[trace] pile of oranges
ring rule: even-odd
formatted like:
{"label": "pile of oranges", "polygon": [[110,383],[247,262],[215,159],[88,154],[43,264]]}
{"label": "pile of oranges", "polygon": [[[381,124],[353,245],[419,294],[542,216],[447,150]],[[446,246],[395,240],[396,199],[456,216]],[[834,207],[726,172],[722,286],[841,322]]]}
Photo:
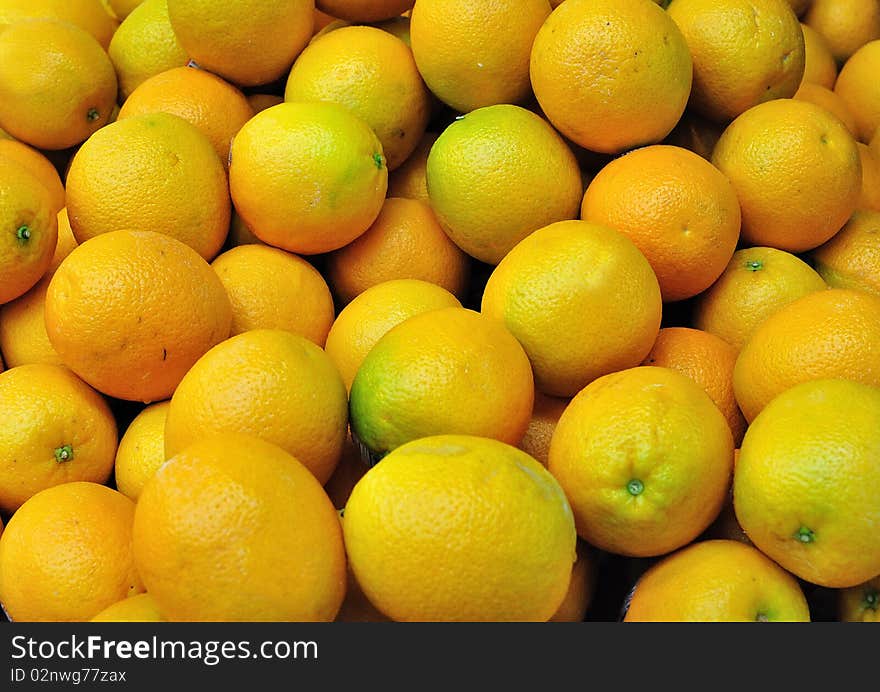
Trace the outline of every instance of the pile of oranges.
{"label": "pile of oranges", "polygon": [[289,621],[878,620],[880,601],[880,0],[234,0],[0,0],[0,603],[11,621]]}

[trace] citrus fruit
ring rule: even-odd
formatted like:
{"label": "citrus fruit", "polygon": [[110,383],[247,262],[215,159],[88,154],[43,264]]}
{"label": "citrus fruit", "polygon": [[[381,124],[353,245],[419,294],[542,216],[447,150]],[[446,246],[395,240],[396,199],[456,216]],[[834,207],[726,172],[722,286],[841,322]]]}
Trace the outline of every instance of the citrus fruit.
{"label": "citrus fruit", "polygon": [[838,597],[840,620],[844,622],[880,622],[880,576],[860,585],[840,590]]}
{"label": "citrus fruit", "polygon": [[457,119],[444,130],[432,147],[427,161],[426,176],[430,204],[450,238],[468,254],[486,263],[498,264],[514,245],[534,231],[551,223],[576,218],[583,189],[576,158],[563,140],[540,116],[518,106],[503,104],[479,109]]}
{"label": "citrus fruit", "polygon": [[374,22],[395,17],[412,8],[415,0],[316,0],[317,8],[329,15],[354,22]]}
{"label": "citrus fruit", "polygon": [[284,329],[305,337],[319,346],[323,346],[335,316],[333,299],[323,276],[304,259],[279,249],[257,244],[249,244],[231,249],[223,253],[212,262],[212,266],[223,284],[232,305],[232,335],[255,329]]}
{"label": "citrus fruit", "polygon": [[570,402],[568,399],[546,396],[536,389],[532,415],[528,428],[518,447],[547,467],[549,452],[551,440],[560,417]]}
{"label": "citrus fruit", "polygon": [[399,166],[389,173],[387,197],[401,197],[430,203],[427,188],[426,174],[427,158],[434,143],[439,135],[433,132],[426,132],[408,158]]}
{"label": "citrus fruit", "polygon": [[592,545],[617,554],[640,557],[662,555],[690,543],[710,525],[720,511],[728,490],[733,464],[733,440],[727,420],[701,387],[686,376],[667,368],[644,366],[609,374],[592,382],[575,396],[559,420],[551,442],[548,468],[564,489],[573,510],[579,535]]}
{"label": "citrus fruit", "polygon": [[724,129],[716,123],[693,111],[685,110],[684,114],[668,137],[664,140],[665,144],[684,148],[697,154],[706,160],[710,160],[713,149]]}
{"label": "citrus fruit", "polygon": [[73,481],[91,481],[104,484],[110,477],[117,443],[116,423],[106,401],[66,368],[53,365],[34,364],[11,368],[0,375],[0,414],[5,422],[0,437],[0,510],[10,515],[28,499],[45,488]]}
{"label": "citrus fruit", "polygon": [[199,439],[215,433],[240,433],[254,435],[275,444],[297,458],[323,483],[329,478],[338,462],[346,435],[347,402],[344,384],[331,359],[317,345],[285,330],[250,330],[230,338],[210,350],[192,366],[175,391],[168,411],[165,432],[165,454],[168,459]]}
{"label": "citrus fruit", "polygon": [[305,101],[327,101],[342,104],[371,127],[381,142],[389,170],[394,170],[412,153],[424,133],[430,114],[429,95],[417,68],[410,49],[401,40],[378,28],[363,26],[352,26],[339,29],[307,47],[295,61],[286,83],[285,100],[290,102]]}
{"label": "citrus fruit", "polygon": [[880,507],[872,490],[880,480],[880,468],[876,462],[880,449],[880,389],[862,383],[836,379],[819,379],[799,384],[778,395],[754,418],[745,435],[734,475],[734,502],[737,519],[751,540],[763,553],[802,579],[825,587],[844,588],[858,585],[880,573],[880,549],[876,537],[876,527],[880,519]]}
{"label": "citrus fruit", "polygon": [[645,257],[625,235],[612,229],[583,221],[568,221],[550,225],[533,233],[517,245],[491,273],[483,293],[481,310],[487,316],[502,321],[523,346],[532,364],[538,389],[551,396],[571,397],[597,377],[640,364],[652,347],[660,327],[662,303],[657,279]]}
{"label": "citrus fruit", "polygon": [[118,76],[119,95],[122,102],[143,82],[150,77],[173,68],[185,66],[189,59],[172,28],[169,18],[167,0],[144,0],[122,23],[111,40],[108,53]]}
{"label": "citrus fruit", "polygon": [[804,14],[811,4],[813,0],[785,0],[790,5],[792,9],[798,17],[802,16]]}
{"label": "citrus fruit", "polygon": [[863,142],[870,142],[880,124],[880,87],[877,83],[876,76],[880,70],[880,36],[877,40],[871,41],[857,50],[844,64],[835,83],[834,91],[847,106],[854,117],[856,128],[854,135]]}
{"label": "citrus fruit", "polygon": [[596,565],[590,549],[581,541],[577,541],[577,558],[573,566],[569,584],[569,588],[563,601],[549,621],[554,622],[580,622],[584,621],[596,587]]}
{"label": "citrus fruit", "polygon": [[672,0],[667,12],[682,32],[693,57],[693,88],[690,98],[690,107],[718,122],[730,121],[752,107],[769,100],[792,97],[803,79],[805,57],[804,40],[797,17],[785,0]]}
{"label": "citrus fruit", "polygon": [[90,622],[164,622],[154,598],[145,592],[122,600],[109,606],[91,618]]}
{"label": "citrus fruit", "polygon": [[693,544],[662,560],[647,571],[638,582],[629,600],[625,622],[810,622],[810,615],[808,603],[796,579],[755,548],[731,540],[711,540]]}
{"label": "citrus fruit", "polygon": [[416,314],[389,330],[368,352],[352,382],[350,397],[351,426],[353,435],[374,455],[380,457],[408,441],[435,434],[462,434],[493,438],[514,445],[520,442],[528,425],[532,409],[534,385],[528,358],[516,339],[499,323],[473,311],[458,307],[451,307]]}
{"label": "citrus fruit", "polygon": [[873,211],[857,211],[842,229],[829,241],[811,253],[816,269],[829,286],[836,288],[849,288],[865,290],[880,296],[880,213]]}
{"label": "citrus fruit", "polygon": [[379,213],[387,190],[387,169],[381,143],[368,125],[341,105],[321,102],[308,103],[285,103],[267,109],[256,115],[241,129],[233,142],[229,173],[232,198],[238,213],[258,237],[268,244],[293,252],[311,254],[327,252],[344,246],[367,230]]}
{"label": "citrus fruit", "polygon": [[168,399],[183,376],[207,350],[228,336],[231,323],[231,306],[222,284],[208,264],[193,249],[163,234],[146,231],[117,231],[94,237],[76,248],[63,262],[51,280],[46,297],[45,320],[49,340],[65,364],[98,391],[117,398],[147,402]]}
{"label": "citrus fruit", "polygon": [[16,161],[0,158],[0,304],[4,304],[24,294],[36,284],[49,268],[57,242],[57,213],[52,210],[53,203],[49,192],[41,182]]}
{"label": "citrus fruit", "polygon": [[101,0],[0,0],[0,24],[13,24],[30,19],[50,19],[72,24],[92,35],[101,46],[106,50],[119,23],[103,8]]}
{"label": "citrus fruit", "polygon": [[151,231],[166,234],[188,245],[206,260],[212,259],[220,249],[227,235],[230,221],[230,200],[223,166],[207,137],[194,126],[180,117],[166,113],[150,113],[126,118],[107,126],[90,138],[75,154],[67,176],[67,209],[73,232],[79,242],[116,230]]}
{"label": "citrus fruit", "polygon": [[242,92],[219,77],[203,70],[186,67],[177,67],[151,77],[139,85],[124,102],[118,116],[119,120],[132,116],[161,112],[180,116],[198,128],[209,140],[223,163],[227,163],[232,140],[243,125],[255,114]]}
{"label": "citrus fruit", "polygon": [[252,109],[254,114],[258,113],[270,107],[284,103],[284,97],[274,94],[252,93],[245,96]]}
{"label": "citrus fruit", "polygon": [[822,378],[843,378],[880,386],[880,296],[857,290],[836,288],[809,294],[780,309],[764,321],[752,335],[740,353],[734,371],[734,389],[737,400],[747,420],[752,421],[773,398],[796,384]]}
{"label": "citrus fruit", "polygon": [[869,42],[880,38],[880,7],[875,0],[813,0],[803,21],[824,37],[838,63],[842,64],[862,46]]}
{"label": "citrus fruit", "polygon": [[325,350],[336,366],[349,390],[356,374],[366,356],[375,344],[391,329],[412,316],[437,309],[462,306],[453,294],[438,285],[415,279],[398,279],[383,282],[366,289],[343,308],[332,325],[326,340]]}
{"label": "citrus fruit", "polygon": [[758,326],[776,310],[807,294],[828,288],[821,276],[802,260],[788,252],[766,247],[754,247],[738,250],[719,279],[694,301],[693,322],[695,327],[719,336],[739,351]]}
{"label": "citrus fruit", "polygon": [[13,140],[0,139],[0,158],[14,161],[24,168],[40,181],[50,194],[53,209],[57,214],[65,205],[65,190],[58,173],[54,166],[42,153],[23,143]]}
{"label": "citrus fruit", "polygon": [[806,82],[818,84],[832,90],[837,77],[837,64],[829,46],[824,37],[811,27],[805,24],[800,24],[804,35],[805,55],[805,66],[802,84]]}
{"label": "citrus fruit", "polygon": [[136,506],[133,534],[134,559],[146,587],[164,616],[171,621],[332,621],[344,598],[346,561],[340,523],[332,503],[309,470],[295,458],[275,445],[248,435],[226,434],[205,437],[177,453],[148,481]]}
{"label": "citrus fruit", "polygon": [[433,283],[457,295],[462,295],[466,285],[469,266],[467,256],[445,233],[428,203],[416,199],[388,198],[375,221],[367,231],[352,242],[331,254],[328,259],[326,273],[334,293],[341,302],[347,303],[371,287],[394,279],[416,279]]}
{"label": "citrus fruit", "polygon": [[745,430],[745,421],[735,398],[733,388],[733,372],[738,353],[735,348],[716,335],[700,330],[682,327],[661,328],[654,346],[643,364],[673,369],[688,377],[701,386],[724,415],[730,427],[735,446],[739,445]]}
{"label": "citrus fruit", "polygon": [[283,76],[311,37],[314,20],[314,2],[310,0],[291,0],[281,3],[264,2],[260,0],[239,0],[233,3],[218,4],[210,0],[167,0],[171,24],[184,50],[201,67],[239,85],[252,86],[270,83]]}
{"label": "citrus fruit", "polygon": [[0,125],[18,140],[42,149],[64,149],[79,144],[108,122],[116,100],[117,82],[113,66],[100,44],[87,32],[72,24],[50,20],[30,20],[9,25],[0,34]]}
{"label": "citrus fruit", "polygon": [[792,252],[809,250],[825,242],[838,231],[855,209],[861,190],[861,166],[855,140],[840,120],[816,104],[790,99],[778,99],[755,106],[738,117],[723,133],[713,153],[712,161],[731,181],[739,199],[742,213],[742,238],[751,245],[765,245]]}
{"label": "citrus fruit", "polygon": [[655,145],[636,150],[614,160],[598,172],[586,189],[581,208],[581,219],[619,230],[628,236],[645,256],[657,276],[663,301],[676,301],[692,297],[708,288],[723,272],[735,250],[739,236],[741,218],[738,200],[731,184],[721,172],[696,153],[675,146]]}
{"label": "citrus fruit", "polygon": [[858,128],[856,118],[847,103],[834,91],[816,84],[804,82],[792,98],[812,103],[823,108],[840,120],[854,137],[858,137]]}
{"label": "citrus fruit", "polygon": [[136,505],[127,497],[105,486],[87,482],[70,482],[43,490],[32,497],[16,511],[0,537],[0,601],[12,620],[18,622],[42,621],[47,622],[86,621],[110,605],[144,590],[134,564],[132,553],[132,526]]}
{"label": "citrus fruit", "polygon": [[642,145],[658,142],[670,133],[685,109],[692,84],[692,60],[685,38],[666,12],[649,0],[570,0],[557,7],[540,29],[532,47],[530,73],[535,96],[548,119],[562,134],[586,149],[606,153],[616,153]]}
{"label": "citrus fruit", "polygon": [[463,114],[488,105],[521,103],[530,95],[529,58],[535,36],[550,13],[548,0],[521,0],[517,3],[474,3],[467,0],[420,0],[412,10],[410,28],[412,50],[417,66],[429,89],[442,101]]}
{"label": "citrus fruit", "polygon": [[557,482],[540,464],[523,452],[499,441],[465,435],[441,435],[415,440],[396,449],[368,471],[354,489],[346,506],[343,528],[352,571],[369,600],[392,619],[406,621],[547,621],[565,598],[575,558],[576,538],[571,511]]}
{"label": "citrus fruit", "polygon": [[169,404],[168,400],[145,407],[130,423],[123,434],[116,451],[114,464],[116,488],[136,503],[145,484],[165,461],[164,446],[164,430]]}
{"label": "citrus fruit", "polygon": [[858,141],[857,145],[859,152],[862,171],[862,179],[861,194],[856,209],[861,210],[880,211],[880,159],[869,146]]}
{"label": "citrus fruit", "polygon": [[107,4],[116,18],[122,21],[136,8],[146,0],[106,0],[105,4]]}

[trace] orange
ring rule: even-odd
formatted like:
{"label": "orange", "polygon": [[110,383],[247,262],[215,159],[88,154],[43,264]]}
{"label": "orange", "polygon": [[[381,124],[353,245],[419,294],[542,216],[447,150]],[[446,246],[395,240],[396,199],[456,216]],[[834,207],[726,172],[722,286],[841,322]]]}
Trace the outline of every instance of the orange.
{"label": "orange", "polygon": [[596,584],[596,569],[595,560],[590,549],[581,541],[577,542],[577,559],[573,566],[568,590],[563,601],[549,621],[554,622],[583,622],[592,600]]}
{"label": "orange", "polygon": [[759,326],[740,353],[734,371],[734,389],[737,400],[747,420],[752,421],[773,398],[799,383],[824,378],[842,378],[873,385],[880,386],[880,296],[859,290],[834,288],[809,294],[778,310]]}
{"label": "orange", "polygon": [[412,8],[415,0],[316,0],[317,8],[329,15],[354,22],[374,22],[395,17]]}
{"label": "orange", "polygon": [[523,437],[532,412],[534,384],[528,358],[518,342],[501,324],[473,311],[457,306],[415,314],[388,331],[366,355],[352,382],[350,397],[351,434],[375,457],[380,457],[410,440],[437,434],[477,435],[516,445]]}
{"label": "orange", "polygon": [[866,210],[856,212],[843,228],[829,241],[812,252],[811,256],[817,271],[830,287],[837,288],[866,290],[880,297],[880,212]]}
{"label": "orange", "polygon": [[349,390],[357,372],[372,347],[391,329],[412,316],[433,310],[461,306],[453,294],[441,287],[431,283],[414,279],[398,279],[383,282],[369,288],[357,296],[339,313],[328,334],[325,349],[339,371],[346,386]]}
{"label": "orange", "polygon": [[808,603],[797,581],[789,574],[755,548],[731,540],[711,540],[693,544],[655,564],[639,580],[630,599],[625,622],[810,622],[810,615]]}
{"label": "orange", "polygon": [[67,366],[100,392],[117,398],[150,402],[168,398],[189,368],[210,348],[228,336],[231,323],[231,308],[222,283],[207,263],[189,247],[165,235],[148,231],[118,231],[97,236],[79,246],[64,260],[50,282],[46,299],[45,320],[50,342]]}
{"label": "orange", "polygon": [[491,273],[483,293],[481,309],[486,316],[502,321],[523,346],[532,364],[538,389],[551,396],[571,397],[599,376],[640,364],[650,351],[660,327],[662,307],[659,285],[649,263],[630,239],[616,230],[583,221],[569,221],[553,224],[537,231],[519,243]]}
{"label": "orange", "polygon": [[332,361],[323,350],[305,338],[283,330],[261,330],[250,331],[230,338],[213,348],[195,363],[180,383],[172,397],[165,428],[165,454],[168,459],[199,439],[215,433],[241,433],[257,436],[280,447],[303,463],[322,484],[330,477],[339,460],[345,439],[347,420],[347,400],[344,384]]}
{"label": "orange", "polygon": [[135,506],[131,500],[108,487],[88,482],[70,482],[43,490],[32,497],[16,511],[0,538],[0,603],[14,622],[42,621],[46,622],[87,621],[108,606],[126,597],[139,594],[144,590],[132,558],[132,528]]}
{"label": "orange", "polygon": [[825,38],[836,60],[842,64],[861,47],[869,42],[880,38],[880,5],[874,0],[814,0],[803,20]]}
{"label": "orange", "polygon": [[114,16],[121,21],[125,19],[130,13],[145,1],[143,0],[104,0],[106,4],[109,6]]}
{"label": "orange", "polygon": [[838,71],[836,61],[826,40],[821,34],[811,27],[805,24],[800,24],[804,35],[805,55],[805,63],[804,74],[802,83],[807,82],[818,84],[832,90],[837,77]]}
{"label": "orange", "polygon": [[345,599],[336,617],[336,622],[394,622],[378,610],[368,599],[353,574],[349,566],[347,573],[347,583]]}
{"label": "orange", "polygon": [[797,17],[785,0],[673,0],[667,11],[683,34],[693,57],[693,87],[689,106],[710,118],[722,123],[732,120],[750,108],[766,101],[793,96],[803,79],[805,59],[804,38]]}
{"label": "orange", "polygon": [[177,115],[194,125],[209,139],[223,164],[227,163],[232,140],[243,125],[254,115],[254,111],[241,91],[219,77],[203,70],[186,67],[177,67],[151,77],[139,85],[124,102],[118,116],[119,120],[132,116],[159,112]]}
{"label": "orange", "polygon": [[581,219],[620,230],[631,239],[648,260],[657,277],[664,301],[676,301],[692,297],[708,288],[723,272],[735,250],[739,235],[741,218],[738,200],[729,180],[706,160],[691,151],[674,146],[654,145],[634,151],[612,161],[595,176],[586,191],[581,208]]}
{"label": "orange", "polygon": [[791,99],[778,99],[754,107],[737,118],[723,133],[713,153],[712,161],[731,181],[739,199],[742,213],[742,238],[751,245],[765,245],[792,252],[809,250],[825,242],[838,231],[855,209],[861,191],[861,165],[855,140],[840,120],[815,104]]}
{"label": "orange", "polygon": [[804,295],[827,288],[821,276],[802,260],[787,252],[765,247],[753,247],[737,251],[719,279],[694,302],[693,323],[696,328],[718,335],[739,351],[758,326],[774,312]]}
{"label": "orange", "polygon": [[816,379],[790,388],[773,399],[752,422],[744,438],[734,477],[734,505],[739,523],[756,546],[774,561],[803,580],[831,588],[854,587],[880,574],[880,548],[875,537],[880,513],[874,489],[880,480],[880,466],[876,463],[880,450],[880,388],[845,380]]}
{"label": "orange", "polygon": [[79,144],[108,122],[116,100],[117,82],[113,66],[100,44],[86,31],[74,25],[52,20],[29,20],[10,25],[0,33],[0,125],[18,140],[42,149],[64,149]]}
{"label": "orange", "polygon": [[528,428],[518,447],[547,467],[548,462],[550,443],[560,417],[571,400],[547,396],[536,390],[535,392],[532,416]]}
{"label": "orange", "polygon": [[12,368],[0,375],[0,414],[5,422],[0,435],[0,510],[9,515],[36,493],[50,487],[73,481],[107,482],[111,474],[117,442],[117,428],[112,414],[104,399],[67,369],[56,365],[31,364]]}
{"label": "orange", "polygon": [[468,0],[420,0],[411,12],[410,31],[412,50],[418,68],[428,87],[439,99],[457,111],[464,113],[489,105],[520,103],[527,99],[530,93],[529,58],[535,36],[550,13],[548,0],[522,0],[516,3],[475,3]]}
{"label": "orange", "polygon": [[247,86],[267,84],[283,76],[312,35],[314,20],[314,2],[310,0],[289,0],[283,3],[265,2],[261,0],[238,0],[233,3],[217,3],[210,0],[168,0],[168,9],[172,27],[184,49],[199,66],[236,84]]}
{"label": "orange", "polygon": [[185,66],[189,59],[172,28],[168,13],[167,0],[144,0],[122,23],[114,35],[107,52],[117,72],[120,100],[124,102],[134,89],[150,77],[175,67]]}
{"label": "orange", "polygon": [[45,299],[51,277],[64,258],[77,246],[67,219],[66,210],[62,209],[58,216],[58,243],[49,268],[41,280],[21,297],[0,306],[0,349],[10,367],[32,363],[62,364],[61,359],[50,343],[46,330],[44,318]]}
{"label": "orange", "polygon": [[840,120],[855,138],[858,133],[858,129],[856,119],[847,103],[834,91],[816,84],[804,82],[792,98],[812,103],[823,108]]}
{"label": "orange", "polygon": [[0,139],[0,157],[17,163],[27,170],[42,183],[51,196],[53,210],[57,213],[65,206],[65,190],[58,173],[55,167],[42,153],[23,143],[13,140]]}
{"label": "orange", "polygon": [[253,93],[247,95],[246,98],[252,109],[255,114],[267,109],[268,108],[284,102],[284,97],[275,94]]}
{"label": "orange", "polygon": [[52,208],[53,203],[49,192],[42,183],[20,164],[10,159],[0,158],[0,247],[0,304],[6,303],[24,294],[35,285],[48,269],[57,243],[57,214]]}
{"label": "orange", "polygon": [[544,467],[523,452],[498,441],[464,435],[441,435],[415,440],[394,450],[360,480],[346,505],[343,529],[352,572],[371,603],[396,621],[546,621],[554,614],[566,595],[576,555],[576,537],[571,511],[557,482]]}
{"label": "orange", "polygon": [[422,137],[414,150],[406,160],[394,170],[389,173],[387,197],[402,197],[430,203],[427,189],[426,170],[428,155],[439,134],[427,131]]}
{"label": "orange", "polygon": [[733,439],[726,419],[699,384],[669,368],[642,366],[600,377],[578,393],[561,416],[551,442],[548,468],[563,487],[573,510],[579,535],[594,546],[613,553],[639,557],[662,555],[690,543],[715,520],[726,498],[733,466]]}
{"label": "orange", "polygon": [[410,30],[411,22],[409,16],[398,16],[375,23],[376,27],[391,34],[404,42],[407,46],[411,48],[411,39]]}
{"label": "orange", "polygon": [[862,584],[839,591],[838,595],[839,611],[839,620],[845,622],[880,622],[880,576]]}
{"label": "orange", "polygon": [[539,116],[519,106],[504,104],[479,109],[457,119],[446,128],[432,147],[427,161],[426,176],[430,203],[444,229],[453,241],[468,254],[486,263],[496,264],[521,240],[534,231],[551,223],[576,218],[583,190],[579,168],[570,148],[548,123]]}
{"label": "orange", "polygon": [[665,11],[648,0],[569,0],[558,7],[540,29],[532,47],[530,74],[535,96],[550,122],[564,135],[582,147],[596,152],[615,153],[662,140],[674,127],[685,109],[692,84],[692,60],[684,37]]}
{"label": "orange", "polygon": [[378,28],[362,26],[348,26],[335,31],[308,46],[297,58],[286,82],[285,100],[289,102],[327,101],[342,104],[371,127],[381,142],[389,170],[394,170],[412,153],[425,131],[430,113],[429,95],[417,68],[410,49],[399,39]]}
{"label": "orange", "polygon": [[329,255],[326,273],[334,293],[344,304],[371,287],[393,279],[417,279],[433,283],[458,296],[463,294],[468,278],[469,264],[467,256],[444,232],[430,206],[426,203],[415,199],[389,198],[385,202],[376,220],[365,233],[348,245]]}
{"label": "orange", "polygon": [[332,621],[344,600],[346,560],[338,515],[323,489],[303,464],[275,445],[247,435],[223,434],[207,437],[186,447],[164,464],[145,486],[136,507],[133,532],[134,559],[145,585],[163,615],[170,621]]}
{"label": "orange", "polygon": [[319,272],[304,259],[278,249],[256,244],[250,244],[234,248],[220,255],[213,261],[212,266],[223,284],[232,304],[232,335],[255,329],[283,329],[305,337],[322,348],[335,316],[333,299],[326,282]]}
{"label": "orange", "polygon": [[0,24],[11,24],[30,19],[50,19],[72,24],[91,34],[102,47],[106,50],[119,23],[103,7],[101,0],[0,0]]}
{"label": "orange", "polygon": [[150,594],[143,593],[122,600],[109,606],[91,618],[90,622],[165,622],[159,611],[156,602]]}
{"label": "orange", "polygon": [[857,210],[880,211],[880,159],[868,146],[858,141],[857,145],[860,157],[862,172],[862,181],[861,194],[857,206]]}
{"label": "orange", "polygon": [[843,66],[834,87],[834,91],[848,107],[854,117],[856,128],[854,133],[861,142],[870,142],[880,124],[880,86],[875,78],[880,70],[880,38],[864,45],[849,58]]}
{"label": "orange", "polygon": [[170,402],[165,401],[145,407],[130,423],[119,442],[114,461],[115,483],[118,490],[136,502],[146,483],[165,461],[164,446],[164,429]]}
{"label": "orange", "polygon": [[737,404],[733,389],[733,372],[738,353],[735,348],[716,335],[699,330],[681,327],[662,328],[651,352],[645,360],[645,364],[670,368],[683,374],[701,386],[724,415],[730,427],[735,445],[739,445],[746,428],[745,420]]}
{"label": "orange", "polygon": [[229,172],[232,199],[243,220],[262,241],[292,252],[308,254],[323,253],[343,247],[367,230],[378,215],[385,198],[388,172],[381,143],[366,123],[339,104],[317,102],[313,103],[285,103],[267,109],[256,115],[241,129],[233,142]]}
{"label": "orange", "polygon": [[224,167],[207,138],[193,125],[178,116],[165,113],[152,113],[125,118],[107,126],[90,138],[75,154],[67,176],[67,208],[73,232],[80,243],[102,234],[118,230],[151,231],[166,234],[188,245],[209,262],[220,249],[227,235],[230,221],[230,201]]}
{"label": "orange", "polygon": [[316,8],[314,14],[314,33],[316,34],[329,24],[336,20],[336,18]]}

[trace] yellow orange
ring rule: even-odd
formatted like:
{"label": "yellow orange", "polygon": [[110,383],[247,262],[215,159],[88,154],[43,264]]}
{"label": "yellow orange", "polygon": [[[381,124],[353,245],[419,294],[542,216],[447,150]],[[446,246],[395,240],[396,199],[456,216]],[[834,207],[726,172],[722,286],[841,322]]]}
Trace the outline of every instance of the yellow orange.
{"label": "yellow orange", "polygon": [[44,155],[35,149],[23,143],[14,140],[0,139],[0,158],[5,158],[16,162],[41,181],[51,196],[53,208],[57,214],[65,205],[65,190],[56,168]]}
{"label": "yellow orange", "polygon": [[805,82],[801,84],[798,90],[792,98],[798,100],[810,102],[823,108],[840,120],[854,137],[858,137],[858,127],[856,119],[849,106],[836,92],[817,84]]}
{"label": "yellow orange", "polygon": [[856,212],[843,228],[829,241],[812,252],[811,256],[818,272],[829,286],[836,288],[848,288],[865,290],[880,296],[880,212],[864,210]]}
{"label": "yellow orange", "polygon": [[146,483],[165,461],[164,446],[164,429],[170,402],[165,401],[145,407],[129,424],[119,442],[114,461],[114,478],[117,489],[136,502]]}
{"label": "yellow orange", "polygon": [[118,398],[148,402],[168,399],[186,372],[207,350],[228,336],[231,323],[231,306],[222,284],[208,264],[193,249],[165,235],[148,231],[118,231],[97,236],[80,245],[64,260],[50,282],[46,299],[45,320],[50,342],[67,366],[100,392]]}
{"label": "yellow orange", "polygon": [[143,0],[103,0],[107,6],[108,5],[115,17],[121,21],[125,19],[130,13],[145,1]]}
{"label": "yellow orange", "polygon": [[660,327],[662,302],[657,279],[647,260],[629,238],[616,230],[583,221],[568,221],[550,225],[533,233],[518,244],[492,272],[483,293],[481,309],[484,314],[503,323],[520,342],[528,355],[534,370],[536,385],[545,395],[571,397],[597,377],[640,364],[651,349]]}
{"label": "yellow orange", "polygon": [[72,24],[90,33],[106,51],[119,23],[106,11],[100,0],[0,0],[0,24],[10,24],[29,19],[50,19]]}
{"label": "yellow orange", "polygon": [[407,159],[393,171],[389,173],[387,197],[400,197],[419,200],[429,204],[429,197],[427,189],[426,173],[427,161],[431,148],[439,135],[432,132],[426,132],[422,137],[416,147]]}
{"label": "yellow orange", "polygon": [[662,140],[673,128],[685,109],[692,84],[692,59],[683,35],[667,13],[655,4],[644,0],[568,0],[553,11],[535,38],[530,60],[531,83],[540,106],[552,124],[575,143],[592,151],[614,153]]}
{"label": "yellow orange", "polygon": [[563,601],[549,621],[554,622],[583,622],[592,600],[596,585],[596,576],[597,568],[594,552],[581,541],[577,542],[577,559],[573,566],[568,590]]}
{"label": "yellow orange", "polygon": [[753,421],[763,408],[784,391],[803,382],[825,378],[843,378],[880,387],[880,296],[859,290],[833,288],[809,294],[778,310],[759,326],[749,339],[738,357],[734,372],[734,390],[739,404],[747,420]]}
{"label": "yellow orange", "polygon": [[880,72],[880,36],[878,39],[865,44],[850,57],[843,66],[835,83],[834,92],[847,106],[854,118],[856,128],[853,134],[863,142],[870,142],[880,125],[880,87],[877,83],[876,75]]}
{"label": "yellow orange", "polygon": [[708,527],[717,516],[727,495],[733,466],[733,440],[727,420],[699,384],[670,368],[643,366],[600,377],[578,393],[561,416],[551,442],[548,468],[564,489],[573,510],[579,535],[592,545],[614,553],[640,557],[662,555],[690,543]]}
{"label": "yellow orange", "polygon": [[546,396],[536,389],[531,420],[519,447],[546,467],[548,463],[550,443],[560,417],[570,402],[568,399]]}
{"label": "yellow orange", "polygon": [[807,82],[818,84],[832,90],[837,77],[838,70],[836,61],[826,40],[821,34],[811,27],[805,24],[800,24],[804,35],[805,55],[805,63],[804,74],[802,83]]}
{"label": "yellow orange", "polygon": [[842,64],[861,47],[869,42],[880,38],[880,7],[875,0],[814,0],[804,18],[804,22],[824,37],[838,63]]}
{"label": "yellow orange", "polygon": [[152,596],[146,593],[142,593],[122,600],[109,606],[91,618],[90,622],[165,622],[164,618],[160,614],[156,603]]}
{"label": "yellow orange", "polygon": [[860,157],[862,172],[862,179],[861,194],[857,206],[857,210],[880,211],[880,159],[869,146],[858,141],[857,145]]}
{"label": "yellow orange", "polygon": [[12,620],[18,622],[42,621],[46,622],[87,621],[109,605],[144,591],[132,557],[132,528],[135,506],[131,500],[108,487],[88,482],[70,482],[43,490],[32,497],[14,514],[0,537],[0,601]]}
{"label": "yellow orange", "polygon": [[875,532],[880,512],[873,490],[880,478],[876,460],[880,450],[880,388],[842,379],[817,379],[794,386],[778,395],[754,419],[745,435],[734,475],[734,503],[737,519],[753,543],[770,558],[802,579],[829,588],[854,587],[876,576],[880,570],[880,550],[877,546]]}

